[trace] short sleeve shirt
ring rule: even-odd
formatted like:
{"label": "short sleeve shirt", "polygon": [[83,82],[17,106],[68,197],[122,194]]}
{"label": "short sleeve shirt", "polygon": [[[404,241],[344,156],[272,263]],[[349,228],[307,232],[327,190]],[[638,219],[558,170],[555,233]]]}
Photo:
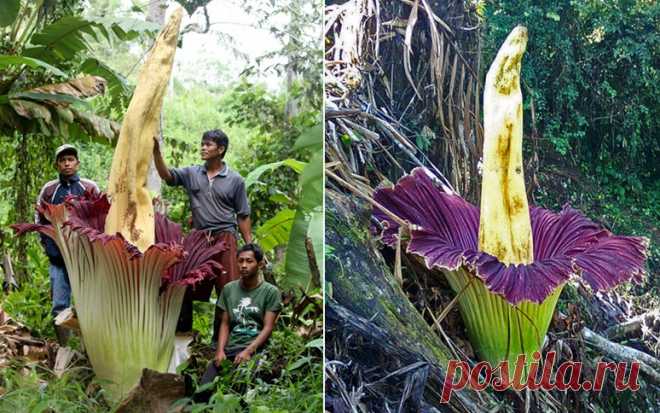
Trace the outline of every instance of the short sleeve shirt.
{"label": "short sleeve shirt", "polygon": [[225,164],[224,168],[209,180],[205,165],[198,165],[181,168],[174,168],[169,170],[174,179],[172,186],[183,186],[188,193],[192,214],[192,222],[193,228],[201,230],[208,230],[212,232],[230,231],[235,233],[237,228],[237,217],[249,216],[250,210],[244,180],[238,173],[232,170]]}
{"label": "short sleeve shirt", "polygon": [[279,312],[282,306],[280,291],[273,285],[264,281],[257,287],[251,290],[244,290],[240,285],[240,280],[235,280],[225,285],[218,300],[217,304],[220,309],[228,313],[230,324],[230,336],[225,351],[229,351],[246,347],[256,338],[263,328],[264,317],[267,311]]}

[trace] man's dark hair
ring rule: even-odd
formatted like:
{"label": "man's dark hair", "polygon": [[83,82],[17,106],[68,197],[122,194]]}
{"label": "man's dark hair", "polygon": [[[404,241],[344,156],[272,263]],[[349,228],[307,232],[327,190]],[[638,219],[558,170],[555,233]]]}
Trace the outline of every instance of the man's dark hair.
{"label": "man's dark hair", "polygon": [[210,130],[203,133],[202,137],[202,141],[207,140],[213,141],[216,145],[225,147],[225,149],[221,157],[224,158],[224,155],[227,153],[229,141],[228,137],[222,130],[218,129],[213,129],[215,130]]}
{"label": "man's dark hair", "polygon": [[242,252],[251,251],[252,251],[257,262],[261,262],[262,261],[264,256],[262,250],[257,244],[253,243],[249,243],[244,245],[237,251],[237,258]]}

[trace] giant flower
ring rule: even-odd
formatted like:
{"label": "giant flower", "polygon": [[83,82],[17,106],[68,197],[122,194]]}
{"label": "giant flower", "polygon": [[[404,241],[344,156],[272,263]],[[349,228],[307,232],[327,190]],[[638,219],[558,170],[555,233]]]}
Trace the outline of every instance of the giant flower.
{"label": "giant flower", "polygon": [[75,305],[86,350],[95,373],[106,383],[110,398],[116,400],[126,395],[132,386],[138,382],[143,368],[166,372],[174,349],[174,335],[186,285],[196,283],[209,276],[221,266],[212,258],[227,247],[222,243],[213,244],[204,232],[193,232],[183,239],[180,227],[154,212],[151,197],[146,184],[148,167],[151,161],[154,137],[159,133],[162,104],[170,77],[183,10],[179,7],[172,14],[156,40],[140,72],[137,85],[125,115],[113,159],[109,182],[109,196],[87,193],[82,197],[69,198],[61,205],[42,205],[39,210],[50,221],[50,225],[16,225],[17,232],[38,231],[52,238],[60,249],[69,275]]}
{"label": "giant flower", "polygon": [[186,286],[193,285],[211,275],[220,265],[213,258],[217,253],[226,249],[224,243],[213,244],[204,231],[194,231],[183,238],[180,226],[157,213],[155,223],[155,242],[143,253],[120,234],[108,235],[103,232],[110,205],[105,194],[88,193],[81,197],[70,197],[61,205],[44,204],[39,211],[50,221],[50,225],[23,224],[13,226],[20,234],[30,231],[37,231],[52,238],[62,253],[69,277],[82,336],[90,362],[97,376],[109,384],[107,388],[112,399],[118,399],[126,395],[132,386],[138,382],[143,367],[163,372],[167,371],[174,348],[175,330]]}
{"label": "giant flower", "polygon": [[[379,189],[375,195],[376,201],[409,224],[410,230],[407,252],[420,256],[429,269],[437,268],[443,271],[452,288],[458,295],[459,308],[467,328],[468,334],[480,358],[494,365],[507,360],[512,365],[520,354],[524,354],[529,365],[532,353],[540,349],[563,285],[572,277],[579,277],[595,290],[606,290],[628,280],[640,281],[643,275],[648,243],[647,239],[639,237],[616,236],[568,206],[558,213],[527,205],[522,164],[522,98],[519,85],[520,63],[526,46],[527,30],[519,26],[512,31],[499,51],[487,75],[484,99],[484,168],[480,209],[447,190],[439,189],[426,169],[417,168],[391,188]],[[383,223],[382,240],[389,245],[395,245],[400,235],[399,224],[379,209],[374,209],[374,216]]]}

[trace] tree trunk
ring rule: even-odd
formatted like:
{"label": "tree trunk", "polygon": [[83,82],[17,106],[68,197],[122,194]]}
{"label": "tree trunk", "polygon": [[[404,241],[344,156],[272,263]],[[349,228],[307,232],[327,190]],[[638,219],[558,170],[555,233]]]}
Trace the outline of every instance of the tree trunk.
{"label": "tree trunk", "polygon": [[[348,358],[362,373],[361,379],[377,386],[370,387],[370,394],[380,391],[380,397],[360,402],[368,404],[368,411],[384,411],[391,409],[402,411],[428,411],[430,406],[443,410],[474,412],[486,411],[497,403],[487,392],[477,393],[468,389],[454,393],[448,405],[441,405],[439,401],[448,361],[453,358],[450,351],[434,332],[415,308],[399,285],[374,245],[368,230],[370,211],[343,194],[326,190],[326,243],[330,251],[326,259],[326,282],[330,284],[326,316],[326,356],[328,360]],[[350,408],[341,391],[330,391],[330,404],[337,408]]]}
{"label": "tree trunk", "polygon": [[[13,181],[15,186],[16,199],[15,199],[14,222],[33,222],[33,209],[34,205],[31,201],[30,195],[31,187],[31,175],[25,171],[30,165],[29,137],[25,134],[19,135],[19,143],[16,152],[16,168]],[[27,263],[27,249],[28,241],[27,237],[18,237],[16,244],[15,262],[20,263]],[[30,277],[25,268],[25,265],[16,265],[15,274],[19,284],[29,281]]]}

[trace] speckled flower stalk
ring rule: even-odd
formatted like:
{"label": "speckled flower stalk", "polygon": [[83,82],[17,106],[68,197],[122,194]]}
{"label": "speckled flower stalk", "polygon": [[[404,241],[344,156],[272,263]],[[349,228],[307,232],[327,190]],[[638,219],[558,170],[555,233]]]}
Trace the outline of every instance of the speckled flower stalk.
{"label": "speckled flower stalk", "polygon": [[120,235],[108,235],[103,232],[110,205],[105,194],[97,195],[87,193],[81,197],[72,197],[59,205],[44,204],[39,211],[50,221],[50,225],[23,224],[13,226],[19,234],[31,231],[37,231],[52,238],[60,249],[69,275],[75,307],[87,353],[96,374],[104,383],[111,399],[120,400],[139,381],[143,367],[163,372],[167,371],[174,347],[175,330],[186,285],[194,284],[210,276],[220,265],[212,258],[227,247],[222,243],[212,245],[204,231],[194,232],[184,238],[180,227],[157,213],[155,225],[156,243],[142,253]]}

